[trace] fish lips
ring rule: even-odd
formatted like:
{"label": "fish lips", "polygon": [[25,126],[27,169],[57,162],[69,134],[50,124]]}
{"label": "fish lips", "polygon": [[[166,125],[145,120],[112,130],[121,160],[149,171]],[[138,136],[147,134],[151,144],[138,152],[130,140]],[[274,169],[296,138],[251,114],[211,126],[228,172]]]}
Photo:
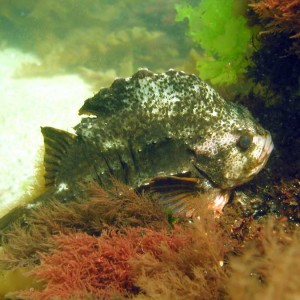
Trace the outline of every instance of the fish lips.
{"label": "fish lips", "polygon": [[256,162],[255,166],[251,171],[249,174],[249,180],[253,178],[266,164],[270,156],[270,155],[274,148],[274,146],[271,135],[269,131],[266,131],[265,137],[265,141],[263,146],[261,150],[256,156]]}

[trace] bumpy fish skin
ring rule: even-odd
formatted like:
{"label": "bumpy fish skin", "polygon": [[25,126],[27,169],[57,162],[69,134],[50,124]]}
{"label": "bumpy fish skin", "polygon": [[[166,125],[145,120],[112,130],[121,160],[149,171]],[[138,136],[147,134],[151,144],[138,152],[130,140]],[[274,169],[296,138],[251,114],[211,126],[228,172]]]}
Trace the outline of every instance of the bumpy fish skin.
{"label": "bumpy fish skin", "polygon": [[[141,69],[131,77],[116,79],[110,87],[102,89],[93,97],[85,101],[79,113],[83,115],[82,121],[75,127],[76,135],[50,127],[42,127],[45,146],[45,156],[44,160],[46,185],[50,187],[44,194],[35,199],[35,204],[55,197],[63,202],[85,194],[85,185],[95,181],[104,186],[110,185],[112,176],[136,188],[148,183],[152,190],[161,192],[166,203],[170,203],[173,209],[186,205],[184,196],[194,191],[200,192],[211,200],[211,208],[220,211],[229,197],[229,192],[232,188],[249,180],[264,167],[273,148],[271,135],[259,125],[246,108],[223,99],[208,85],[196,76],[172,70],[165,73],[155,74],[146,69]],[[15,209],[0,220],[0,230],[6,228],[12,221],[26,214],[27,205]]]}
{"label": "bumpy fish skin", "polygon": [[180,174],[188,171],[191,177],[201,177],[202,171],[217,188],[228,189],[250,180],[265,164],[273,147],[270,134],[260,126],[247,109],[237,104],[223,100],[211,87],[196,76],[172,70],[165,73],[156,74],[142,68],[131,77],[117,79],[110,88],[101,89],[99,93],[86,101],[80,110],[80,114],[89,115],[83,117],[81,123],[75,127],[77,138],[64,159],[68,162],[62,165],[55,182],[56,186],[62,182],[69,184],[77,180],[88,180],[95,179],[102,184],[107,184],[111,175],[134,187],[141,185],[151,178],[160,175]]}

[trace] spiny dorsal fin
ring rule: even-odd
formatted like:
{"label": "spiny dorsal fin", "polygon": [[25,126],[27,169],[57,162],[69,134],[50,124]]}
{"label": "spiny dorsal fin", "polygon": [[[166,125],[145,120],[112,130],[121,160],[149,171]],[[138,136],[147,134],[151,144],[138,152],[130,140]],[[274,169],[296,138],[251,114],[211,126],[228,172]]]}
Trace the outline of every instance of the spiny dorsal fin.
{"label": "spiny dorsal fin", "polygon": [[44,157],[44,164],[46,173],[45,176],[45,180],[46,186],[53,186],[56,180],[58,172],[59,172],[62,158],[65,156],[69,148],[72,144],[76,136],[68,132],[51,127],[41,127],[41,131],[43,135],[44,139],[45,152]]}
{"label": "spiny dorsal fin", "polygon": [[141,89],[139,86],[139,80],[143,79],[147,77],[152,77],[154,74],[146,68],[142,68],[137,71],[132,77],[128,78],[117,78],[112,84],[109,88],[103,88],[96,94],[91,98],[87,99],[84,104],[79,110],[79,114],[93,115],[98,116],[102,118],[106,118],[111,116],[129,107],[135,103],[135,107],[139,101],[139,95],[136,93]]}

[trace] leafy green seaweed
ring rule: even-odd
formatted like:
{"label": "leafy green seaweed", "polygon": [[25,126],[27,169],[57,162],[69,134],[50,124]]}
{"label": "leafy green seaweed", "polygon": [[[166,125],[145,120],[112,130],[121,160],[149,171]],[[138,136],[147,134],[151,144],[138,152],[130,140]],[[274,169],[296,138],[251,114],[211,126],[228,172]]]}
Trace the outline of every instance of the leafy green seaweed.
{"label": "leafy green seaweed", "polygon": [[176,21],[180,22],[188,19],[189,29],[188,33],[194,42],[204,50],[204,55],[197,61],[197,68],[202,78],[210,81],[214,84],[229,84],[236,83],[239,75],[245,73],[246,69],[250,62],[249,57],[252,51],[250,42],[251,36],[251,30],[247,27],[246,18],[236,12],[234,8],[234,0],[201,0],[198,5],[194,7],[185,3],[179,4],[175,6],[177,12]]}

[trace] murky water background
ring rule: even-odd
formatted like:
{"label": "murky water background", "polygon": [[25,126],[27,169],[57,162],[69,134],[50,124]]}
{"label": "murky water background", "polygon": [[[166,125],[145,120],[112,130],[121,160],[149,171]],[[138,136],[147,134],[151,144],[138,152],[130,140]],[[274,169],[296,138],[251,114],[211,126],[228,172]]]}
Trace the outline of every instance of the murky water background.
{"label": "murky water background", "polygon": [[85,99],[89,97],[101,87],[109,85],[116,76],[130,76],[138,67],[147,67],[155,71],[164,71],[169,68],[189,69],[189,61],[182,58],[189,56],[189,47],[183,27],[175,23],[175,0],[161,1],[154,0],[148,1],[129,0],[121,1],[87,0],[83,1],[75,0],[58,1],[54,0],[39,1],[31,0],[2,0],[0,7],[0,80],[1,107],[0,116],[0,155],[1,159],[0,172],[0,210],[17,200],[19,196],[30,188],[33,177],[37,153],[42,144],[40,126],[51,126],[68,130],[79,121],[77,112]]}

